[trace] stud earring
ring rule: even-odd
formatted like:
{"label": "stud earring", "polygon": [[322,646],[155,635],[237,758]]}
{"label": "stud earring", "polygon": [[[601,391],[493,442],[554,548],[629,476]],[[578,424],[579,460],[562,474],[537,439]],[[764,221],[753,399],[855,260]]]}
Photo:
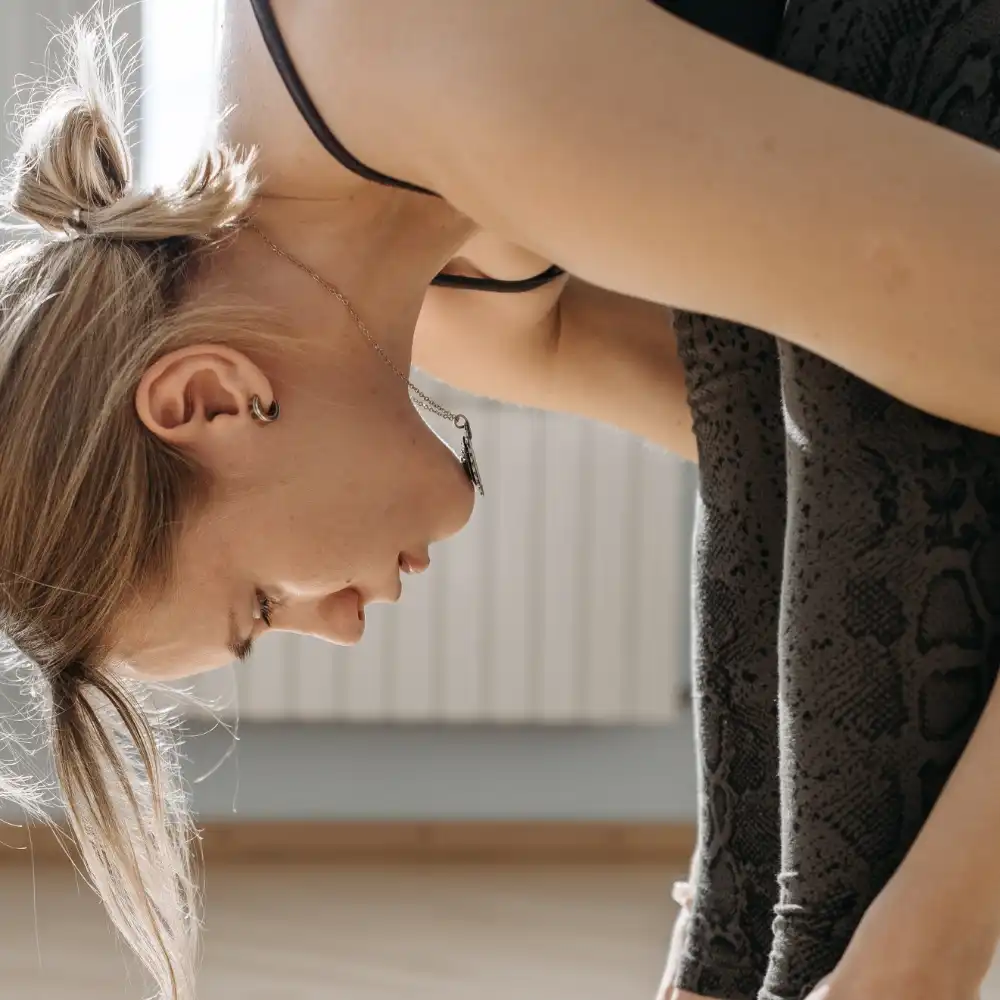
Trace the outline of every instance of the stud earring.
{"label": "stud earring", "polygon": [[254,395],[251,400],[249,406],[251,415],[254,420],[263,424],[269,424],[274,422],[278,419],[280,411],[279,405],[276,399],[272,400],[271,404],[265,409],[258,395]]}

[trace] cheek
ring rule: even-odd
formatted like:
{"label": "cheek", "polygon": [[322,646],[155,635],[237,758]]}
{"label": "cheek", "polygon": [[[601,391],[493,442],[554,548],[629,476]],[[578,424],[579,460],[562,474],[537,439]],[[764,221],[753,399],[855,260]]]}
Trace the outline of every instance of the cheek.
{"label": "cheek", "polygon": [[381,573],[406,547],[425,545],[449,536],[465,525],[471,513],[473,496],[467,478],[451,451],[414,414],[414,424],[397,425],[395,435],[373,433],[370,423],[358,427],[347,459],[342,438],[326,450],[300,442],[300,454],[275,456],[271,482],[252,517],[265,533],[272,558],[284,564],[286,573],[329,583],[332,573],[342,582],[376,570]]}
{"label": "cheek", "polygon": [[270,512],[263,541],[266,548],[261,561],[271,567],[274,579],[306,592],[324,592],[347,585],[352,579],[369,574],[373,566],[382,566],[398,531],[382,490],[362,490],[358,484],[333,483],[323,477],[319,482],[304,480],[283,490],[278,503],[269,505]]}

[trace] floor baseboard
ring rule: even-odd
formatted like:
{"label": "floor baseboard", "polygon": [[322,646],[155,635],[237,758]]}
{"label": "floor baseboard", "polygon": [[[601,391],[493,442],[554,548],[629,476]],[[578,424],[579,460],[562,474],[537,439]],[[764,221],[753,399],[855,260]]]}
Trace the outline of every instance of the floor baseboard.
{"label": "floor baseboard", "polygon": [[[201,850],[207,864],[371,863],[660,864],[686,869],[695,845],[694,824],[673,823],[378,821],[354,822],[329,821],[209,822],[202,827]],[[0,866],[63,862],[66,856],[55,832],[42,826],[6,826],[0,832]]]}

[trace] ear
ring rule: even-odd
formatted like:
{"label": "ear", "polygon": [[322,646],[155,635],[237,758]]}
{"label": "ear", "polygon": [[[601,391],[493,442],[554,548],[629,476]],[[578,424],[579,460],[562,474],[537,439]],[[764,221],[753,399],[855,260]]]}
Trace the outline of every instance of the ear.
{"label": "ear", "polygon": [[252,434],[259,434],[261,426],[252,418],[251,401],[258,396],[265,411],[275,399],[271,384],[260,368],[243,353],[221,345],[203,344],[174,351],[157,360],[142,377],[134,399],[137,413],[146,428],[163,440],[195,455],[202,464],[210,468],[244,453]]}

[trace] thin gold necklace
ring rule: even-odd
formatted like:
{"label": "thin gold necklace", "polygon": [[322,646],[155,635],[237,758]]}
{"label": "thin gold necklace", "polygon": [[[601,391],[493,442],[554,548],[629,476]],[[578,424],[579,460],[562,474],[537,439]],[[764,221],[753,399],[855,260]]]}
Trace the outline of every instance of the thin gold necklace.
{"label": "thin gold necklace", "polygon": [[417,407],[449,421],[463,434],[462,449],[460,460],[464,470],[479,494],[484,496],[484,487],[473,448],[471,426],[467,417],[460,413],[456,414],[434,400],[413,384],[407,376],[399,370],[385,351],[375,339],[346,296],[335,286],[295,257],[278,247],[254,224],[250,222],[249,226],[273,252],[301,270],[337,299],[344,307],[362,334],[393,373],[408,386],[411,399]]}

